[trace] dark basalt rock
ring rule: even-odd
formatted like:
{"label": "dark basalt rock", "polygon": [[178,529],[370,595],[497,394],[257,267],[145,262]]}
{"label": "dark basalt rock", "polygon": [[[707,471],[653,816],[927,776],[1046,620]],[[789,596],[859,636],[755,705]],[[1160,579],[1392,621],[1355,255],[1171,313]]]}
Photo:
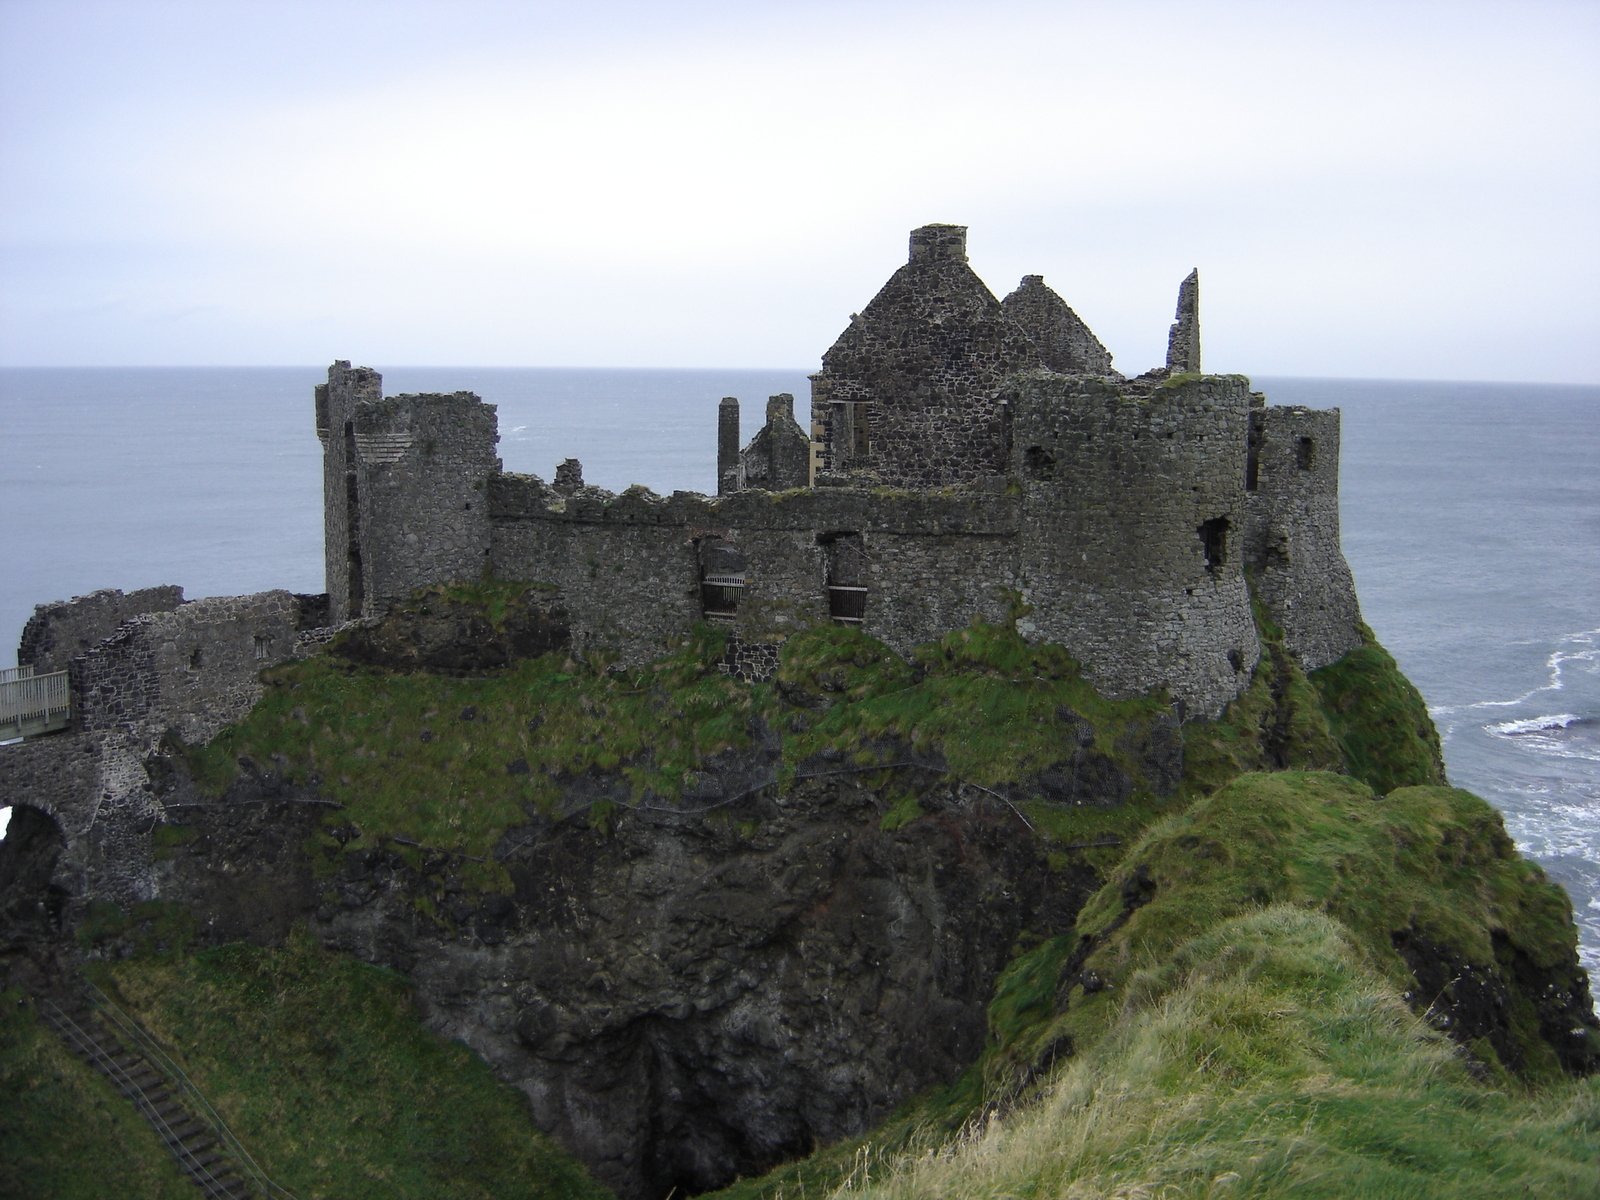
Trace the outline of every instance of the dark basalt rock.
{"label": "dark basalt rock", "polygon": [[1409,1002],[1436,1028],[1467,1048],[1478,1038],[1487,1040],[1505,1065],[1521,1071],[1526,1055],[1513,1030],[1513,1006],[1531,1002],[1535,1008],[1540,1038],[1553,1049],[1563,1069],[1573,1075],[1589,1075],[1600,1069],[1600,1055],[1589,1032],[1600,1030],[1584,973],[1572,963],[1541,967],[1502,933],[1493,934],[1494,963],[1472,963],[1450,946],[1429,938],[1413,928],[1396,931],[1390,936],[1395,949],[1414,974],[1416,985],[1408,994]]}
{"label": "dark basalt rock", "polygon": [[[469,1044],[529,1095],[537,1119],[624,1197],[694,1194],[867,1128],[916,1091],[951,1080],[982,1051],[993,984],[1022,932],[1064,932],[1096,881],[1089,872],[1054,872],[1007,806],[938,788],[921,797],[927,815],[892,832],[880,829],[883,800],[849,776],[804,781],[781,799],[752,794],[709,815],[655,810],[619,811],[605,834],[578,817],[511,832],[502,848],[515,885],[514,896],[489,898],[458,928],[415,929],[407,891],[422,882],[398,875],[354,909],[324,910],[319,926],[329,943],[409,971],[430,1025]],[[750,772],[726,763],[730,790]],[[400,926],[414,929],[403,950],[393,939]]]}

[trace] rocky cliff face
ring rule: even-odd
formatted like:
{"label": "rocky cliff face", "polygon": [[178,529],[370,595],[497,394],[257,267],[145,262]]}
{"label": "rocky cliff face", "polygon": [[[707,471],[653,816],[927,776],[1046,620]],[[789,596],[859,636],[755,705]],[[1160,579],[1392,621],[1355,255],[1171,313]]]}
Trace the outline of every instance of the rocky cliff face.
{"label": "rocky cliff face", "polygon": [[[605,830],[578,816],[508,830],[503,846],[514,886],[511,895],[475,893],[461,885],[452,855],[417,855],[401,845],[342,854],[333,880],[315,880],[296,842],[315,798],[259,773],[234,785],[227,806],[190,809],[196,832],[163,862],[165,896],[210,914],[212,937],[269,937],[302,915],[326,943],[406,973],[430,1026],[469,1045],[530,1097],[536,1119],[623,1197],[700,1192],[869,1128],[904,1099],[956,1077],[982,1051],[994,982],[1023,935],[1064,933],[1098,879],[1087,870],[1056,866],[1016,812],[974,789],[942,788],[924,795],[925,815],[898,830],[883,829],[883,798],[846,772],[706,813],[622,811]],[[734,788],[760,762],[728,755],[714,776]]]}

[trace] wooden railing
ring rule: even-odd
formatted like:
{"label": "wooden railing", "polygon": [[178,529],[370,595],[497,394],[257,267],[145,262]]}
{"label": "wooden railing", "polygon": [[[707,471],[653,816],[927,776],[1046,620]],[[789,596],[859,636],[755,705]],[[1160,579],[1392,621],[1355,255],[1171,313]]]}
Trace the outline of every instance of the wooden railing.
{"label": "wooden railing", "polygon": [[70,723],[70,703],[67,673],[63,671],[35,676],[31,665],[0,670],[0,739],[31,736],[67,728]]}

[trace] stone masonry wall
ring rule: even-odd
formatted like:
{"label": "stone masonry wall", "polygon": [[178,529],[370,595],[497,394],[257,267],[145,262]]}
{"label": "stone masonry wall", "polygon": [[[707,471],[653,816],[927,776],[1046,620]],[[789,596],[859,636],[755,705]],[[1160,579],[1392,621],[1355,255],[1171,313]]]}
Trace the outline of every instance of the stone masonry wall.
{"label": "stone masonry wall", "polygon": [[1026,275],[1017,288],[1003,299],[1002,306],[1007,316],[1028,333],[1040,350],[1044,366],[1064,374],[1090,374],[1120,377],[1113,367],[1111,355],[1086,324],[1044,281],[1041,275]]}
{"label": "stone masonry wall", "polygon": [[159,816],[137,748],[126,735],[117,733],[57,734],[0,747],[0,802],[31,807],[47,814],[61,831],[65,845],[52,870],[51,883],[75,906],[92,898],[126,904],[150,898],[154,892],[150,869],[149,830]]}
{"label": "stone masonry wall", "polygon": [[1341,549],[1338,496],[1340,410],[1314,410],[1295,406],[1258,408],[1253,412],[1256,467],[1247,499],[1246,555],[1256,577],[1258,594],[1285,635],[1286,645],[1308,671],[1331,663],[1362,644],[1360,612],[1352,575]]}
{"label": "stone masonry wall", "polygon": [[907,488],[940,487],[995,476],[1005,468],[1005,424],[997,393],[1002,380],[1011,373],[1043,365],[1039,350],[1027,334],[1007,317],[1000,304],[966,262],[963,226],[926,226],[911,233],[912,254],[823,356],[821,371],[812,377],[813,424],[823,430],[822,473],[838,478]]}
{"label": "stone masonry wall", "polygon": [[[744,487],[776,491],[808,486],[809,480],[811,439],[793,418],[793,395],[781,394],[768,398],[765,425],[738,456],[735,487],[719,486],[719,495]],[[727,400],[719,412],[726,413]]]}
{"label": "stone masonry wall", "polygon": [[1024,491],[1020,560],[1024,597],[1035,609],[1022,625],[1031,638],[1061,643],[1081,661],[1091,681],[1113,698],[1135,695],[1165,685],[1192,715],[1214,716],[1245,687],[1260,653],[1242,569],[1243,495],[1249,399],[1247,380],[1231,376],[1194,377],[1173,385],[1146,387],[1038,373],[1016,380],[1007,391],[1015,412],[1013,470]]}
{"label": "stone masonry wall", "polygon": [[315,388],[316,429],[324,451],[324,539],[325,577],[330,606],[330,619],[334,624],[361,615],[363,566],[359,546],[363,474],[357,459],[354,435],[354,415],[359,404],[382,397],[382,375],[368,368],[352,368],[348,360],[339,360],[329,367],[328,382]]}
{"label": "stone masonry wall", "polygon": [[490,543],[487,488],[489,476],[501,467],[493,449],[498,441],[494,408],[467,391],[446,395],[407,395],[364,401],[354,411],[354,440],[357,454],[364,598],[363,615],[375,614],[424,583],[447,579],[477,579],[488,567]]}
{"label": "stone masonry wall", "polygon": [[866,559],[865,631],[903,651],[978,617],[1002,619],[1006,611],[1005,588],[1015,583],[1016,498],[996,492],[956,496],[870,493],[843,488],[782,493],[742,492],[715,500],[683,492],[664,499],[637,488],[617,497],[594,488],[563,499],[533,476],[498,476],[491,483],[494,573],[500,577],[553,583],[558,587],[579,641],[617,645],[628,659],[647,659],[683,636],[702,618],[700,545],[708,539],[733,545],[745,560],[745,580],[729,630],[744,643],[776,643],[802,628],[830,619],[826,542],[838,535],[857,535]]}
{"label": "stone masonry wall", "polygon": [[1198,372],[1202,369],[1198,306],[1198,272],[1196,268],[1181,282],[1175,314],[1175,320],[1169,330],[1169,340],[1166,367],[1174,373]]}
{"label": "stone masonry wall", "polygon": [[37,674],[65,670],[70,659],[114,634],[123,621],[145,613],[171,611],[183,603],[182,588],[170,584],[127,592],[112,589],[102,590],[70,600],[37,606],[22,632],[17,657],[19,665],[32,665]]}
{"label": "stone masonry wall", "polygon": [[88,732],[118,730],[131,734],[156,735],[170,726],[191,743],[206,740],[227,724],[242,717],[261,695],[260,671],[294,654],[299,604],[287,590],[237,597],[216,597],[195,601],[169,613],[150,613],[126,621],[114,636],[75,659],[69,667],[75,727]]}

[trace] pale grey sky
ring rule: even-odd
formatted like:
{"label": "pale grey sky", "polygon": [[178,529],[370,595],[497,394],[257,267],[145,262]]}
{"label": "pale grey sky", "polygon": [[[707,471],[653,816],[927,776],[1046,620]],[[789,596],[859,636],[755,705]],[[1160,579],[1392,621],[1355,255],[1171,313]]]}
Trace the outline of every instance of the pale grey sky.
{"label": "pale grey sky", "polygon": [[0,364],[322,364],[336,357],[372,363],[809,367],[904,258],[906,231],[931,220],[968,224],[971,264],[998,295],[1038,272],[1079,311],[1130,373],[1159,362],[1179,279],[1199,266],[1207,368],[1273,374],[1595,381],[1600,332],[1600,4],[1554,0],[1338,3],[1070,2],[630,2],[0,0]]}

